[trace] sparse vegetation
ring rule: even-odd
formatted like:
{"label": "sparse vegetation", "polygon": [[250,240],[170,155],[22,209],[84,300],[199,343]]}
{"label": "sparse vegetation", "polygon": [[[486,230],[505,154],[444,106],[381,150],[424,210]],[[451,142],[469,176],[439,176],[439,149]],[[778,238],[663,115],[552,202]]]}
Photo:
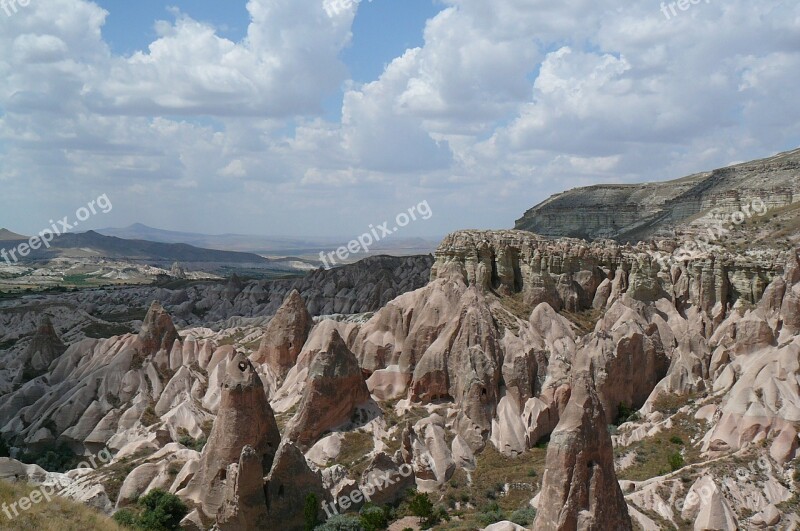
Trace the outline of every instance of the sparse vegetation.
{"label": "sparse vegetation", "polygon": [[565,317],[575,326],[578,335],[582,336],[593,332],[598,322],[603,315],[603,311],[594,309],[590,309],[579,312],[569,312],[565,311],[559,312]]}
{"label": "sparse vegetation", "polygon": [[29,464],[35,464],[48,471],[53,472],[65,472],[78,463],[78,456],[64,443],[59,444],[48,444],[35,448],[28,448],[18,458],[21,462]]}
{"label": "sparse vegetation", "polygon": [[623,403],[618,404],[618,411],[617,418],[615,422],[615,426],[619,426],[624,423],[639,420],[640,416],[638,411],[627,405]]}
{"label": "sparse vegetation", "polygon": [[361,525],[365,531],[378,531],[388,528],[390,513],[386,508],[379,507],[371,504],[367,504],[361,509],[360,514]]}
{"label": "sparse vegetation", "polygon": [[685,463],[683,458],[679,451],[674,453],[670,454],[668,460],[671,470],[671,471],[675,471],[683,467]]}
{"label": "sparse vegetation", "polygon": [[155,411],[155,403],[151,401],[145,409],[140,419],[143,425],[148,427],[160,422],[160,418],[158,416]]}
{"label": "sparse vegetation", "polygon": [[306,496],[304,504],[304,527],[305,531],[312,531],[319,523],[318,519],[319,507],[319,502],[317,496],[311,493]]}
{"label": "sparse vegetation", "polygon": [[201,452],[207,442],[207,436],[202,436],[196,439],[191,436],[183,428],[179,428],[178,433],[179,435],[178,442],[184,446],[188,448],[196,451]]}
{"label": "sparse vegetation", "polygon": [[444,508],[440,507],[435,507],[428,494],[416,492],[412,494],[408,504],[410,510],[413,515],[419,518],[420,524],[423,529],[428,529],[437,525],[443,520],[449,520],[449,516]]}
{"label": "sparse vegetation", "polygon": [[[32,504],[28,510],[20,512],[13,522],[13,526],[5,527],[6,516],[0,514],[0,528],[6,529],[46,531],[122,531],[121,527],[111,519],[100,513],[84,505],[56,495],[50,502]],[[22,498],[30,495],[34,488],[24,484],[11,484],[0,480],[0,505],[9,505],[18,501]]]}
{"label": "sparse vegetation", "polygon": [[180,528],[180,522],[189,512],[188,507],[176,496],[160,489],[154,489],[139,499],[135,507],[118,511],[114,516],[114,520],[119,524],[128,528],[146,531],[172,531]]}
{"label": "sparse vegetation", "polygon": [[527,527],[532,525],[536,517],[537,512],[533,507],[527,506],[519,509],[512,514],[510,520],[514,523],[521,526]]}
{"label": "sparse vegetation", "polygon": [[341,451],[337,459],[337,463],[342,465],[349,469],[351,478],[360,478],[368,463],[367,455],[374,449],[373,438],[371,434],[359,430],[345,433],[341,446]]}
{"label": "sparse vegetation", "polygon": [[[685,414],[681,413],[674,416],[671,428],[658,433],[654,436],[643,439],[626,447],[616,448],[614,453],[618,456],[632,452],[635,456],[633,464],[617,472],[618,479],[640,481],[671,472],[689,464],[698,462],[702,460],[700,450],[689,442],[697,435],[700,428],[693,418]],[[676,440],[683,441],[680,452],[676,451]],[[677,453],[683,462],[676,468],[672,468],[679,463],[676,457],[671,457]]]}

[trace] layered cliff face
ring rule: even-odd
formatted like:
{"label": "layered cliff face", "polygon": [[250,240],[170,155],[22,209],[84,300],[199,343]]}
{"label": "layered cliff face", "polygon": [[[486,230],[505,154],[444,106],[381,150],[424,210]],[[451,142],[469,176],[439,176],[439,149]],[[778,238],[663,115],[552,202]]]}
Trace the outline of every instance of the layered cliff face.
{"label": "layered cliff face", "polygon": [[765,159],[737,165],[666,182],[624,185],[601,185],[575,189],[555,195],[529,210],[516,223],[515,228],[550,237],[576,237],[588,239],[610,238],[622,241],[640,241],[681,225],[693,218],[715,209],[721,212],[736,212],[750,205],[751,201],[758,198],[770,209],[781,207],[800,201],[800,149]]}
{"label": "layered cliff face", "polygon": [[624,293],[637,300],[652,302],[666,297],[681,307],[696,306],[710,311],[717,303],[725,307],[741,300],[752,303],[757,302],[768,284],[782,273],[788,252],[755,253],[751,256],[726,253],[704,255],[692,260],[678,259],[672,253],[679,247],[675,241],[664,240],[647,245],[621,245],[608,240],[590,243],[574,239],[549,240],[523,231],[460,231],[446,236],[437,252],[430,279],[459,278],[468,285],[503,296],[519,295],[525,303],[532,306],[545,301],[558,311],[565,310],[570,312],[608,307]]}

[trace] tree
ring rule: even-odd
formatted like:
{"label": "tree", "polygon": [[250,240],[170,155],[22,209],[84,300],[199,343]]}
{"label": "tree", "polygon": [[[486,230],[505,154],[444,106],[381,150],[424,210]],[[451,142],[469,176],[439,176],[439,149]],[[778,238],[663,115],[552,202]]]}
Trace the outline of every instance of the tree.
{"label": "tree", "polygon": [[370,504],[363,506],[360,512],[361,524],[365,531],[379,531],[388,528],[388,517],[386,512],[383,508]]}
{"label": "tree", "polygon": [[442,519],[448,520],[449,518],[446,511],[442,508],[436,509],[427,494],[423,493],[414,492],[409,503],[409,507],[413,515],[420,519],[420,523],[423,529],[428,529],[440,523]]}
{"label": "tree", "polygon": [[358,518],[347,515],[334,515],[323,524],[317,527],[315,531],[364,531]]}
{"label": "tree", "polygon": [[668,460],[672,471],[676,471],[684,466],[684,460],[682,456],[679,452],[675,452],[669,456]]}
{"label": "tree", "polygon": [[305,531],[313,531],[319,523],[319,504],[317,496],[311,492],[305,497],[304,513]]}
{"label": "tree", "polygon": [[136,512],[126,509],[118,511],[114,516],[114,520],[119,524],[130,528],[151,531],[171,531],[180,529],[180,522],[189,512],[188,507],[176,496],[160,489],[154,489],[138,500],[138,506]]}

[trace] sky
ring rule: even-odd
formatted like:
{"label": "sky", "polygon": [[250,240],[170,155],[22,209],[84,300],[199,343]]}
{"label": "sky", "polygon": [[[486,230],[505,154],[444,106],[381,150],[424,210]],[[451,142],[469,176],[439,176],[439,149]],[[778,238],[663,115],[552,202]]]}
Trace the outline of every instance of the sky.
{"label": "sky", "polygon": [[465,228],[510,229],[518,217],[550,195],[576,186],[667,180],[800,147],[800,4],[795,0],[703,0],[680,7],[652,0],[546,0],[169,0],[0,0],[0,226],[32,235],[104,194],[114,208],[89,217],[82,228],[121,227],[137,222],[178,231],[317,237],[353,237],[424,202],[433,214],[404,226],[402,235],[434,237]]}

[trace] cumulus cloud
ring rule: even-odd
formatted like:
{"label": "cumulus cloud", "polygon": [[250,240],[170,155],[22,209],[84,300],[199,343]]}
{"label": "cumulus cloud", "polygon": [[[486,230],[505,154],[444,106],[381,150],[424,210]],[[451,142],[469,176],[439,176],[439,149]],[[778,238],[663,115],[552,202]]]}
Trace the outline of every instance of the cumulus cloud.
{"label": "cumulus cloud", "polygon": [[[427,198],[437,215],[418,228],[437,235],[459,227],[507,227],[526,209],[561,189],[599,182],[665,179],[765,155],[800,144],[795,88],[800,76],[800,5],[778,0],[700,3],[668,20],[654,2],[635,0],[624,5],[606,0],[555,3],[543,0],[443,0],[440,12],[419,29],[425,43],[387,61],[379,78],[360,85],[350,82],[340,54],[351,42],[354,17],[364,2],[334,0],[249,0],[245,6],[250,20],[245,36],[236,43],[187,12],[174,11],[171,21],[154,21],[156,37],[146,48],[126,56],[114,55],[101,34],[108,13],[89,0],[37,1],[10,17],[0,16],[0,111],[0,179],[4,187],[2,208],[29,230],[99,190],[114,195],[117,224],[140,221],[172,228],[226,231],[349,234],[389,212]],[[325,118],[323,105],[337,94],[343,99],[340,119]],[[219,214],[213,222],[200,212],[211,205]]]}

